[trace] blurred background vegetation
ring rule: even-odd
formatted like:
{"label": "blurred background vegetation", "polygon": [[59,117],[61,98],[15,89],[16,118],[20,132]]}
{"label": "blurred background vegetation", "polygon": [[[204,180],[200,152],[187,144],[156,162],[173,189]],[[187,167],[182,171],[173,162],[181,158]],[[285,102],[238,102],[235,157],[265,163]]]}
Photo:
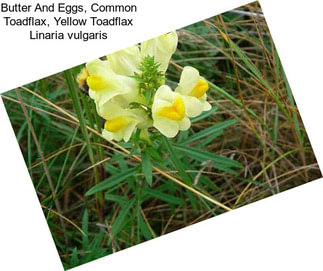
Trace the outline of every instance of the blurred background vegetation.
{"label": "blurred background vegetation", "polygon": [[[31,177],[65,269],[73,267],[195,223],[321,177],[317,163],[259,4],[256,2],[177,30],[180,42],[167,74],[170,86],[176,87],[183,66],[189,65],[198,69],[201,75],[212,83],[208,96],[213,108],[192,121],[192,128],[181,133],[173,140],[154,139],[154,146],[150,149],[151,163],[161,171],[153,170],[152,185],[148,184],[137,160],[131,157],[136,153],[130,143],[119,143],[125,151],[100,138],[100,131],[103,123],[96,113],[93,102],[76,87],[74,78],[84,65],[79,66],[5,93],[3,98]],[[219,205],[176,183],[167,174],[226,207]]]}

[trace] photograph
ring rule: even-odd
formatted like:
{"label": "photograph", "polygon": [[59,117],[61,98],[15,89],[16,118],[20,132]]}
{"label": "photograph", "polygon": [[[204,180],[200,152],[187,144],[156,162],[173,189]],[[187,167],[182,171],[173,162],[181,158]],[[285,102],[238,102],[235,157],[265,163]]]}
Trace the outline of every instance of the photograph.
{"label": "photograph", "polygon": [[63,266],[67,270],[241,207],[317,179],[322,175],[273,40],[258,1],[169,32],[116,51],[50,76],[13,89],[1,95],[29,173],[33,185]]}

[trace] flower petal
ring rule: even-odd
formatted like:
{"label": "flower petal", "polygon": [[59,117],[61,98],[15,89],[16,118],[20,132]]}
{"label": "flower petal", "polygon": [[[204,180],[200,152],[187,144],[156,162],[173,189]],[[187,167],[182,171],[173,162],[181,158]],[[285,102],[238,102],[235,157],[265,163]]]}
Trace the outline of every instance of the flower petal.
{"label": "flower petal", "polygon": [[167,137],[172,138],[176,136],[179,130],[179,126],[177,122],[161,118],[156,118],[158,119],[154,119],[153,126],[157,129],[164,135]]}
{"label": "flower petal", "polygon": [[95,60],[88,62],[86,65],[87,70],[90,76],[91,75],[101,77],[106,78],[104,77],[109,77],[113,72],[110,68],[107,61],[103,61],[99,59],[95,59]]}
{"label": "flower petal", "polygon": [[176,31],[171,32],[149,40],[141,43],[141,52],[143,57],[145,57],[149,55],[154,57],[156,62],[160,63],[159,69],[160,71],[165,72],[167,69],[172,55],[176,50],[178,41],[178,37]]}
{"label": "flower petal", "polygon": [[155,100],[162,100],[171,104],[172,104],[175,96],[175,94],[170,87],[166,85],[163,85],[159,87],[155,94],[154,99]]}
{"label": "flower petal", "polygon": [[109,132],[104,129],[103,128],[102,135],[103,137],[109,141],[114,139],[114,137],[113,133]]}
{"label": "flower petal", "polygon": [[122,50],[118,51],[107,56],[108,63],[110,67],[116,74],[123,75],[127,76],[134,75],[134,72],[138,72],[138,70],[141,60],[141,54],[138,46],[134,45]]}
{"label": "flower petal", "polygon": [[189,66],[185,66],[182,72],[178,86],[174,91],[184,95],[189,95],[196,85],[200,79],[199,71],[193,67]]}
{"label": "flower petal", "polygon": [[183,94],[183,101],[185,105],[186,109],[186,115],[191,118],[194,117],[195,117],[201,114],[203,110],[203,105],[205,104],[195,97],[189,96],[184,96]]}
{"label": "flower petal", "polygon": [[190,119],[186,117],[180,122],[179,123],[179,130],[184,131],[189,129],[191,125]]}
{"label": "flower petal", "polygon": [[98,114],[103,118],[107,120],[113,118],[120,116],[125,114],[125,109],[123,108],[112,100],[108,102],[97,107]]}
{"label": "flower petal", "polygon": [[137,122],[135,121],[131,122],[123,131],[123,140],[126,142],[128,142],[132,134],[136,128],[136,126]]}
{"label": "flower petal", "polygon": [[209,111],[212,107],[210,103],[206,101],[204,101],[203,104],[203,111]]}

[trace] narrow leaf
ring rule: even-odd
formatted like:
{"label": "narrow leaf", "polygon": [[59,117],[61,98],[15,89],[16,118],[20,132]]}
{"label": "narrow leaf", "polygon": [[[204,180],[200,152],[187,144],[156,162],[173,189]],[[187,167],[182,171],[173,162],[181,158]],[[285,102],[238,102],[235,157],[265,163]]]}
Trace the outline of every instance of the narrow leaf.
{"label": "narrow leaf", "polygon": [[142,171],[148,184],[151,186],[153,181],[152,174],[152,165],[150,155],[146,152],[142,152],[141,156],[142,160]]}
{"label": "narrow leaf", "polygon": [[143,188],[143,192],[155,198],[157,198],[166,202],[177,205],[182,205],[186,202],[183,199],[170,195],[166,193],[164,193],[154,189],[145,188],[144,190]]}
{"label": "narrow leaf", "polygon": [[184,169],[180,160],[179,161],[178,156],[174,151],[172,143],[165,137],[163,137],[163,141],[170,155],[170,158],[173,163],[179,174],[183,179],[186,184],[192,184],[192,180],[190,176],[188,175]]}
{"label": "narrow leaf", "polygon": [[87,250],[88,246],[88,213],[86,209],[85,209],[82,220],[82,229],[85,234],[86,235],[82,235],[82,245],[84,250]]}
{"label": "narrow leaf", "polygon": [[225,166],[232,167],[243,168],[243,165],[239,162],[223,156],[218,155],[205,151],[204,151],[190,147],[179,145],[174,145],[174,148],[183,152],[200,161],[205,161],[210,160],[216,163],[221,164]]}
{"label": "narrow leaf", "polygon": [[235,124],[238,121],[235,119],[231,119],[215,125],[201,131],[187,138],[185,141],[181,142],[182,144],[186,144],[197,140],[203,137],[205,137],[211,135],[228,127]]}
{"label": "narrow leaf", "polygon": [[150,231],[143,218],[141,214],[139,214],[139,224],[140,230],[146,240],[149,240],[153,238],[153,237]]}
{"label": "narrow leaf", "polygon": [[113,194],[106,193],[105,195],[105,199],[109,201],[116,202],[120,204],[122,206],[126,204],[127,203],[127,199],[121,196]]}
{"label": "narrow leaf", "polygon": [[137,172],[137,167],[133,168],[123,171],[120,173],[111,177],[100,183],[96,185],[86,192],[85,196],[89,196],[94,194],[103,190],[105,190],[116,185],[120,183],[126,179],[130,177],[135,173]]}
{"label": "narrow leaf", "polygon": [[131,208],[133,205],[135,201],[135,199],[131,199],[133,200],[128,201],[121,210],[118,216],[112,226],[112,232],[114,236],[121,230],[124,222],[126,218],[128,213],[129,213]]}
{"label": "narrow leaf", "polygon": [[191,123],[194,123],[199,121],[210,116],[216,111],[218,110],[218,108],[214,106],[213,108],[208,111],[204,112],[200,115],[196,117],[191,119]]}

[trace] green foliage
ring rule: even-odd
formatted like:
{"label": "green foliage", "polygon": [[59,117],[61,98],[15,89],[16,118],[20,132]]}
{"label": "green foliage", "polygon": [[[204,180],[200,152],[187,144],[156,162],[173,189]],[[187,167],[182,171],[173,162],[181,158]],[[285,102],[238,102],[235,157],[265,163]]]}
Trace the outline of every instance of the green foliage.
{"label": "green foliage", "polygon": [[142,171],[144,175],[146,180],[151,187],[153,181],[152,174],[152,165],[151,158],[149,154],[149,153],[144,151],[141,156],[142,162]]}
{"label": "green foliage", "polygon": [[69,260],[63,264],[65,269],[70,269],[74,267],[78,266],[106,255],[107,251],[105,248],[101,248],[99,245],[104,239],[104,231],[100,231],[96,234],[90,233],[88,230],[89,226],[88,222],[88,213],[86,209],[83,214],[82,223],[82,229],[85,234],[83,237],[81,242],[82,246],[80,248],[74,247],[71,251],[71,256]]}
{"label": "green foliage", "polygon": [[187,174],[186,170],[185,170],[181,161],[178,157],[178,155],[175,150],[174,151],[173,145],[169,139],[163,136],[163,142],[165,146],[169,153],[170,160],[171,160],[175,168],[176,169],[177,169],[180,175],[183,179],[185,183],[191,185],[192,183],[191,177]]}
{"label": "green foliage", "polygon": [[85,194],[85,196],[89,196],[99,192],[115,186],[126,180],[127,178],[131,176],[138,171],[138,168],[136,166],[135,168],[131,168],[127,170],[123,171],[122,171],[118,174],[116,174],[109,178],[101,182],[93,187],[88,191]]}
{"label": "green foliage", "polygon": [[205,129],[197,133],[196,133],[180,143],[183,144],[187,144],[205,137],[208,136],[209,136],[220,131],[222,132],[222,130],[228,127],[237,123],[237,120],[233,119],[232,120],[228,120]]}

